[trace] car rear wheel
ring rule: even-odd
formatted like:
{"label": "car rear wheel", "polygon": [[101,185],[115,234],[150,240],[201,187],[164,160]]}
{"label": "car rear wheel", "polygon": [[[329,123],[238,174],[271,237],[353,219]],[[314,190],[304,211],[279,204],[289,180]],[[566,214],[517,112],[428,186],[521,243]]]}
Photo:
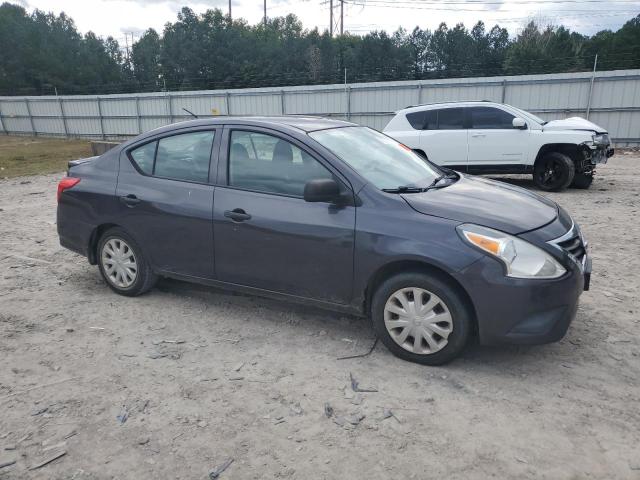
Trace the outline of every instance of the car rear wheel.
{"label": "car rear wheel", "polygon": [[109,287],[117,293],[127,296],[136,296],[146,292],[153,287],[157,279],[156,275],[152,271],[140,248],[132,238],[123,230],[119,228],[114,228],[107,231],[100,239],[97,252],[100,272]]}
{"label": "car rear wheel", "polygon": [[593,181],[593,173],[576,173],[572,182],[571,187],[578,189],[588,189],[591,185]]}
{"label": "car rear wheel", "polygon": [[570,157],[558,152],[552,152],[547,154],[536,162],[533,176],[534,182],[539,189],[546,191],[558,191],[566,189],[573,181],[575,174],[575,166]]}
{"label": "car rear wheel", "polygon": [[461,353],[469,338],[472,322],[472,315],[458,289],[436,276],[422,273],[405,273],[394,276],[382,283],[375,293],[372,300],[372,319],[375,333],[393,354],[405,360],[426,365],[439,365],[449,362]]}

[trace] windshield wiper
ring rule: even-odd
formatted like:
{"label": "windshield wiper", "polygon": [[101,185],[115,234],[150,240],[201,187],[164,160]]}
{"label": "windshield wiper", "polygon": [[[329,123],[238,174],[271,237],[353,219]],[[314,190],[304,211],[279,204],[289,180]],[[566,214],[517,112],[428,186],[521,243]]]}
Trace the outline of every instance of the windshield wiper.
{"label": "windshield wiper", "polygon": [[423,188],[411,186],[398,186],[400,187],[383,189],[381,190],[387,193],[420,193],[426,190]]}

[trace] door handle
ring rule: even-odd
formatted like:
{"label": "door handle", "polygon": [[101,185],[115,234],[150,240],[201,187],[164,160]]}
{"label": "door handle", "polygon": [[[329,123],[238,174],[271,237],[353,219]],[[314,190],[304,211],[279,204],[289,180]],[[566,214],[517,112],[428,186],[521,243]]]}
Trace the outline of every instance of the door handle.
{"label": "door handle", "polygon": [[121,202],[123,203],[129,207],[133,207],[140,203],[142,201],[136,196],[132,194],[128,194],[130,195],[122,196],[120,198]]}
{"label": "door handle", "polygon": [[251,215],[246,213],[243,209],[237,208],[233,210],[229,210],[224,212],[224,216],[231,219],[232,221],[239,222],[245,221],[251,219]]}
{"label": "door handle", "polygon": [[485,137],[486,135],[487,134],[482,134],[476,133],[478,134],[472,134],[472,137]]}

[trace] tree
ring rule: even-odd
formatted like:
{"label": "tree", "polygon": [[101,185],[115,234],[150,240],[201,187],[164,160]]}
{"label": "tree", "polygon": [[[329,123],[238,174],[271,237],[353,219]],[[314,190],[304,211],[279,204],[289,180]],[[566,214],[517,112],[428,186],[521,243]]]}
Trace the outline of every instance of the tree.
{"label": "tree", "polygon": [[102,38],[90,32],[81,36],[70,16],[33,10],[30,14],[21,6],[4,3],[0,7],[0,92],[6,94],[93,93],[152,91],[163,89],[183,89],[234,88],[343,82],[345,71],[349,82],[561,72],[592,69],[594,55],[599,54],[599,69],[640,68],[640,15],[628,21],[616,32],[604,30],[589,38],[562,26],[541,27],[532,21],[512,40],[505,28],[495,25],[488,32],[484,22],[477,22],[469,31],[461,22],[452,27],[442,22],[434,32],[417,27],[409,32],[401,28],[391,34],[384,31],[373,31],[361,36],[347,33],[331,37],[327,31],[306,30],[295,15],[271,18],[252,26],[242,19],[232,19],[220,9],[210,9],[198,14],[188,7],[181,8],[175,21],[167,23],[162,32],[147,30],[132,46],[131,55],[124,56],[120,45],[113,37]]}

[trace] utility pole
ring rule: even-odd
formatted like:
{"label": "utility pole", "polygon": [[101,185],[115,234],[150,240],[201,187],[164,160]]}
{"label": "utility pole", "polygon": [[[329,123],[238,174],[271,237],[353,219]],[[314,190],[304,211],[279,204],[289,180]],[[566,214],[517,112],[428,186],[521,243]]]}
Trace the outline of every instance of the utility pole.
{"label": "utility pole", "polygon": [[586,112],[586,118],[588,121],[589,117],[591,108],[593,90],[595,78],[597,66],[598,56],[596,53],[593,66],[593,70],[591,79],[590,84],[588,100]]}
{"label": "utility pole", "polygon": [[229,7],[228,5],[229,17],[231,20],[232,16],[232,0],[229,0]]}
{"label": "utility pole", "polygon": [[264,22],[265,28],[267,25],[267,0],[264,0]]}
{"label": "utility pole", "polygon": [[333,37],[333,29],[334,25],[333,20],[333,0],[330,0],[330,30],[329,28],[330,37]]}
{"label": "utility pole", "polygon": [[344,32],[344,0],[340,0],[340,35],[343,36]]}

